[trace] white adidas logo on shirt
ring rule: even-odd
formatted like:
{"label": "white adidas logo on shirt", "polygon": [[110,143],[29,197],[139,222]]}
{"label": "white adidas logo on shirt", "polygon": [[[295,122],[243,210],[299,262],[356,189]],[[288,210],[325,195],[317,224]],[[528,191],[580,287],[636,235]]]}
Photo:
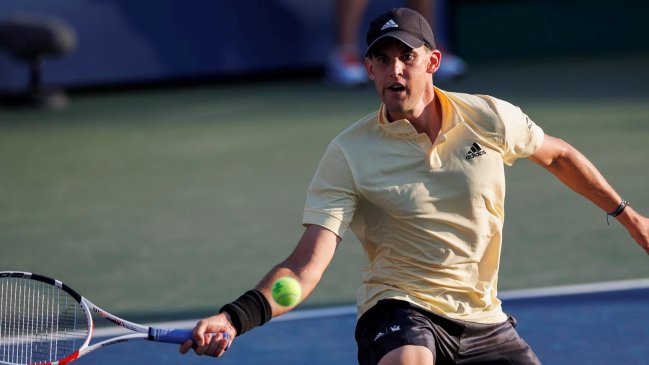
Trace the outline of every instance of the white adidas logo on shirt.
{"label": "white adidas logo on shirt", "polygon": [[398,24],[392,19],[391,19],[383,25],[381,29],[381,31],[382,31],[389,28],[398,28]]}

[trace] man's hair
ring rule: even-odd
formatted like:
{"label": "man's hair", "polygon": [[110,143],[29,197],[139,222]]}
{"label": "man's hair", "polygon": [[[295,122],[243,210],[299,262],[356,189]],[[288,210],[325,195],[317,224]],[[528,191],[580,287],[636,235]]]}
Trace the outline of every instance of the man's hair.
{"label": "man's hair", "polygon": [[[434,50],[437,49],[426,43],[424,43],[423,46],[425,50],[426,53],[428,54]],[[375,47],[372,47],[367,53],[367,58],[374,58],[376,52],[375,51]]]}

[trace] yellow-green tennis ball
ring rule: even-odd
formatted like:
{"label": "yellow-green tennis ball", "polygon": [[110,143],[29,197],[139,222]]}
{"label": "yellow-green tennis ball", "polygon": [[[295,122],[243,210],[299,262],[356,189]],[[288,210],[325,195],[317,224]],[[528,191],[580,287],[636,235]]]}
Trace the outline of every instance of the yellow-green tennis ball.
{"label": "yellow-green tennis ball", "polygon": [[301,287],[298,281],[291,277],[282,277],[275,281],[272,287],[272,296],[275,302],[282,306],[289,307],[297,304],[301,297],[302,292]]}

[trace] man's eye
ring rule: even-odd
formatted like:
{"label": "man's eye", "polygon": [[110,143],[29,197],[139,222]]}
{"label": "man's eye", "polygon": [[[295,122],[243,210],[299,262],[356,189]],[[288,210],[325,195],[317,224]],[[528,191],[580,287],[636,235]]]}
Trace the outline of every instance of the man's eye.
{"label": "man's eye", "polygon": [[407,62],[414,60],[415,57],[414,56],[412,53],[409,53],[402,56],[402,61]]}

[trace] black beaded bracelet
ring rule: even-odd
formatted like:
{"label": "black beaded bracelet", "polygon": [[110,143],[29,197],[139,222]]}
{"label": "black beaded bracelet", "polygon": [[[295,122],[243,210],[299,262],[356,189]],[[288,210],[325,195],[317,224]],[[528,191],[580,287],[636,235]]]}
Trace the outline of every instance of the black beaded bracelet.
{"label": "black beaded bracelet", "polygon": [[232,324],[237,332],[237,336],[241,335],[255,327],[261,326],[267,322],[272,318],[272,309],[270,303],[260,291],[254,289],[248,291],[236,300],[223,306],[218,312],[227,312],[230,316]]}
{"label": "black beaded bracelet", "polygon": [[607,213],[607,223],[610,225],[608,216],[615,217],[619,216],[630,203],[628,201],[624,200],[621,201],[621,202],[613,212],[609,213]]}

